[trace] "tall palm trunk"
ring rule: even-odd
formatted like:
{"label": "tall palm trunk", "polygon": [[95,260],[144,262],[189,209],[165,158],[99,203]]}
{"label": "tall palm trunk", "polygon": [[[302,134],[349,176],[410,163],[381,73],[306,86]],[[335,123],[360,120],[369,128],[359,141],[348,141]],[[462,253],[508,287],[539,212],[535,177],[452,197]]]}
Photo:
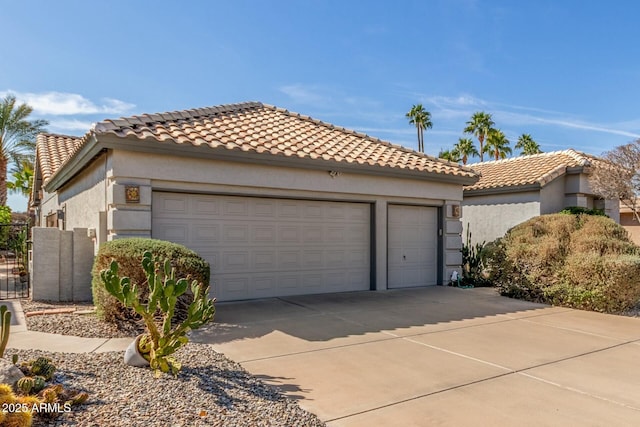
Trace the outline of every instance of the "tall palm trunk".
{"label": "tall palm trunk", "polygon": [[6,156],[0,156],[0,206],[5,206],[7,203],[7,168],[8,160]]}
{"label": "tall palm trunk", "polygon": [[484,137],[483,135],[479,135],[478,137],[480,149],[479,151],[480,153],[480,162],[483,162],[483,156],[484,152],[483,147]]}

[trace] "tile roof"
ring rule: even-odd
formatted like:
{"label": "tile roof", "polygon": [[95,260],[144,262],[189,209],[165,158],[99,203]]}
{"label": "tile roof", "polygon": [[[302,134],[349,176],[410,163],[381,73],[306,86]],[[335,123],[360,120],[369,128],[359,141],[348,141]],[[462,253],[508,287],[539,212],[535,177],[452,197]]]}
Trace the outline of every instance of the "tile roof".
{"label": "tile roof", "polygon": [[36,156],[40,169],[43,182],[46,183],[60,168],[64,162],[68,160],[73,153],[82,145],[83,138],[71,136],[45,133],[42,133],[37,136],[36,143]]}
{"label": "tile roof", "polygon": [[[149,141],[187,146],[207,146],[214,150],[226,150],[295,158],[330,161],[364,167],[376,167],[406,170],[459,177],[469,180],[477,179],[477,174],[470,169],[359,133],[329,124],[279,108],[256,102],[242,103],[164,113],[142,115],[102,121],[94,125],[89,133],[75,142],[67,141],[71,148],[67,161],[78,151],[92,133],[99,141],[102,136],[114,136],[126,139],[132,143]],[[49,180],[62,165],[57,157],[51,155],[47,160],[52,161],[47,168]]]}
{"label": "tile roof", "polygon": [[502,188],[539,184],[541,187],[565,173],[567,168],[589,166],[593,163],[599,161],[596,157],[570,149],[566,150],[526,156],[520,156],[502,160],[485,162],[467,165],[481,174],[480,180],[475,184],[463,187],[465,191]]}

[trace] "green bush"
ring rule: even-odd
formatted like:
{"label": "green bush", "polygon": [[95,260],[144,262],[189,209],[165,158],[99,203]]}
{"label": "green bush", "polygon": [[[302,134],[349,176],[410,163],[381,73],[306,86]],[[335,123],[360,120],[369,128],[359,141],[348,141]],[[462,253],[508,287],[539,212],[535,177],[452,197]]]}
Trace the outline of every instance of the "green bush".
{"label": "green bush", "polygon": [[[109,269],[112,261],[116,261],[119,266],[120,276],[131,278],[131,282],[139,284],[142,298],[148,296],[148,284],[146,280],[146,275],[141,265],[142,256],[147,250],[155,257],[165,258],[171,260],[171,265],[176,268],[176,274],[180,277],[186,277],[208,286],[210,279],[210,271],[209,264],[193,251],[181,245],[156,239],[138,238],[125,238],[115,240],[102,244],[94,261],[92,272],[92,280],[93,302],[96,307],[98,316],[107,321],[114,322],[118,320],[137,320],[141,317],[131,308],[127,308],[119,301],[107,292],[100,277],[100,272],[105,269]],[[176,307],[175,320],[182,321],[186,316],[186,311],[193,299],[192,293],[188,292],[181,296]]]}
{"label": "green bush", "polygon": [[600,216],[553,214],[534,218],[513,228],[499,241],[487,260],[491,280],[503,295],[539,302],[605,312],[619,312],[631,308],[640,301],[640,249],[630,241],[625,229],[608,218]]}
{"label": "green bush", "polygon": [[571,214],[573,215],[582,214],[598,216],[607,216],[604,211],[605,210],[599,209],[592,209],[581,207],[575,206],[573,207],[569,207],[564,209],[559,213],[564,214]]}
{"label": "green bush", "polygon": [[[12,224],[12,217],[11,208],[7,206],[0,206],[0,224],[7,225]],[[6,226],[4,227],[0,227],[0,249],[8,249],[8,242],[10,235],[11,227]]]}
{"label": "green bush", "polygon": [[471,244],[471,240],[472,234],[467,223],[466,240],[461,249],[462,257],[462,276],[459,280],[459,283],[449,283],[454,286],[458,284],[466,286],[471,285],[476,287],[491,286],[491,282],[488,281],[485,276],[485,266],[486,252],[491,246],[484,241],[480,243]]}

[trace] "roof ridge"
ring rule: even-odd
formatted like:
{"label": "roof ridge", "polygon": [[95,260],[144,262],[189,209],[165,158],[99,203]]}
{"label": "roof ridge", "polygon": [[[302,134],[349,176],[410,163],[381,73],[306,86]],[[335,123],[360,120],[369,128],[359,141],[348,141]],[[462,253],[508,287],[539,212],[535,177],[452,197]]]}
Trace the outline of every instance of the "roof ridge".
{"label": "roof ridge", "polygon": [[483,162],[480,162],[469,164],[474,166],[490,164],[498,164],[511,162],[522,159],[528,159],[541,157],[545,157],[564,154],[570,156],[575,160],[581,162],[588,162],[588,158],[587,158],[585,153],[580,152],[572,148],[566,149],[528,155],[523,155],[511,157],[504,159],[487,161]]}
{"label": "roof ridge", "polygon": [[568,148],[570,149],[564,150],[564,153],[575,159],[576,161],[580,162],[583,166],[586,165],[590,165],[591,163],[586,153],[581,152],[576,150],[572,148]]}
{"label": "roof ridge", "polygon": [[81,139],[85,136],[75,136],[71,135],[63,134],[48,132],[39,132],[37,136],[52,137],[66,138],[73,139]]}
{"label": "roof ridge", "polygon": [[101,132],[112,130],[126,126],[131,126],[146,125],[151,123],[192,119],[203,117],[208,117],[220,114],[245,110],[266,107],[261,102],[253,101],[248,102],[224,104],[213,106],[193,108],[184,110],[178,110],[154,113],[146,113],[139,115],[135,115],[113,119],[105,119],[92,125],[92,131]]}

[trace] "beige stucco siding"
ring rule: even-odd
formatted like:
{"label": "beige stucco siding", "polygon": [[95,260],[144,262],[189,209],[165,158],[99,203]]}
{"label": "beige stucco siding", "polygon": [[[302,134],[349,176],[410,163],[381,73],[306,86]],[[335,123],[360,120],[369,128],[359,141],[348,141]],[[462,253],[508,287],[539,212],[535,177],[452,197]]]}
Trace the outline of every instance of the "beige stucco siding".
{"label": "beige stucco siding", "polygon": [[97,159],[69,183],[60,189],[58,193],[58,204],[65,209],[65,228],[69,229],[76,228],[99,228],[99,217],[98,212],[106,210],[106,194],[107,190],[106,173],[109,167],[109,157],[104,153],[100,158]]}
{"label": "beige stucco siding", "polygon": [[[374,206],[375,272],[377,289],[386,289],[387,265],[387,220],[386,213],[388,204],[402,204],[438,207],[444,216],[441,229],[443,246],[441,266],[445,278],[460,265],[460,235],[461,227],[459,219],[451,216],[451,206],[462,202],[462,186],[458,184],[438,182],[422,179],[356,173],[351,171],[343,171],[334,176],[329,173],[329,168],[321,170],[296,167],[295,161],[289,162],[293,167],[172,156],[167,154],[151,154],[114,150],[110,158],[110,166],[107,171],[107,201],[108,211],[106,221],[108,239],[137,236],[151,237],[151,205],[154,191],[165,191],[210,194],[218,194],[322,200],[351,201],[370,203]],[[140,203],[125,203],[125,189],[126,185],[137,185],[140,189]]]}
{"label": "beige stucco siding", "polygon": [[106,225],[105,221],[107,208],[106,200],[107,194],[107,182],[106,177],[111,165],[111,160],[107,152],[103,154],[97,158],[80,173],[55,193],[51,194],[45,192],[40,208],[40,224],[45,227],[47,215],[58,210],[64,211],[64,221],[60,226],[67,230],[72,230],[76,228],[96,229],[95,248],[106,239]]}
{"label": "beige stucco siding", "polygon": [[631,212],[623,212],[619,214],[620,218],[620,224],[627,230],[632,241],[638,245],[640,245],[640,225]]}
{"label": "beige stucco siding", "polygon": [[556,213],[565,208],[565,176],[561,176],[553,180],[540,189],[540,214],[547,214]]}
{"label": "beige stucco siding", "polygon": [[295,159],[290,162],[293,167],[272,166],[267,164],[254,164],[164,155],[153,156],[142,153],[114,151],[114,163],[113,176],[116,180],[127,177],[138,177],[152,180],[154,189],[164,186],[168,190],[188,188],[193,191],[246,191],[252,189],[260,196],[266,192],[271,194],[280,190],[288,192],[297,191],[312,191],[330,196],[335,193],[385,196],[396,196],[436,200],[451,199],[462,200],[462,187],[458,184],[438,183],[431,181],[346,172],[342,172],[334,178],[328,172],[332,167],[320,170],[296,167]]}
{"label": "beige stucco siding", "polygon": [[463,203],[462,214],[463,238],[466,238],[467,228],[471,231],[473,243],[485,241],[489,242],[501,237],[512,227],[532,217],[540,215],[541,204],[539,192],[535,191],[515,193],[483,195],[466,197]]}

